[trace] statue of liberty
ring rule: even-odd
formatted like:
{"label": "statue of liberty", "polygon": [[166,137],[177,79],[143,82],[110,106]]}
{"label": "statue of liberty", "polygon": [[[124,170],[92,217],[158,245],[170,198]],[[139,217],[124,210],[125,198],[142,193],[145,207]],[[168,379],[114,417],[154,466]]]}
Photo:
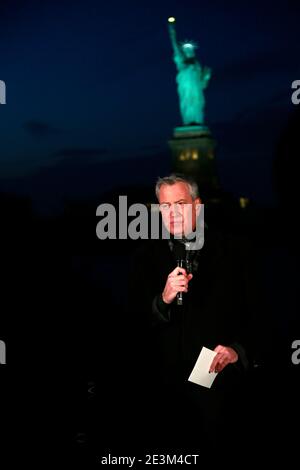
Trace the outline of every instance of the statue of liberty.
{"label": "statue of liberty", "polygon": [[195,52],[196,44],[186,41],[179,44],[176,37],[175,22],[175,18],[172,17],[168,19],[169,31],[171,41],[174,53],[174,59],[177,69],[177,76],[176,78],[180,104],[180,109],[182,120],[184,125],[200,125],[204,123],[204,115],[205,99],[203,91],[207,86],[211,75],[211,69],[207,67],[202,67],[196,57]]}

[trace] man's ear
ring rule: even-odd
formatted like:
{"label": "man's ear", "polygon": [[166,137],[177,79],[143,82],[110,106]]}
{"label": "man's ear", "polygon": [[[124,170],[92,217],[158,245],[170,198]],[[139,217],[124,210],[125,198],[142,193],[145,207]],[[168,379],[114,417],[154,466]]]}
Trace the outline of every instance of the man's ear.
{"label": "man's ear", "polygon": [[202,203],[202,201],[200,197],[199,197],[197,198],[196,198],[194,202],[195,202],[196,210],[196,216],[198,217],[201,211]]}

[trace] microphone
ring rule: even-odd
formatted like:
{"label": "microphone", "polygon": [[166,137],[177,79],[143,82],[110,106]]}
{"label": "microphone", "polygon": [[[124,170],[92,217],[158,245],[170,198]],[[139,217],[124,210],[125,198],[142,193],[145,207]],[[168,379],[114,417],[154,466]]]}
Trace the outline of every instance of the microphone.
{"label": "microphone", "polygon": [[[183,292],[178,292],[177,295],[177,305],[183,305]],[[178,259],[177,262],[177,267],[185,268],[184,267],[185,263],[183,259]]]}
{"label": "microphone", "polygon": [[[177,264],[177,267],[186,268],[186,252],[184,243],[178,242],[176,245],[174,252],[175,252]],[[183,305],[183,292],[178,292],[177,295],[177,305]]]}

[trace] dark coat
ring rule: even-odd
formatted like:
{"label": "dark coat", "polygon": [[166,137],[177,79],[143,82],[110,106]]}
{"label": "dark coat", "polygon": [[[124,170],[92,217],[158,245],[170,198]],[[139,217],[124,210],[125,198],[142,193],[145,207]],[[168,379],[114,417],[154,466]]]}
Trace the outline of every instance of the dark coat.
{"label": "dark coat", "polygon": [[131,313],[134,313],[135,323],[140,325],[143,336],[152,325],[151,344],[147,343],[151,351],[150,356],[159,358],[156,367],[160,372],[164,380],[171,383],[186,380],[192,369],[203,346],[213,349],[219,344],[233,347],[238,352],[240,359],[236,365],[225,368],[221,376],[232,375],[232,370],[241,371],[252,363],[255,352],[256,342],[253,336],[255,317],[260,309],[249,247],[246,241],[219,233],[211,233],[207,230],[204,245],[199,254],[199,267],[189,284],[189,292],[183,296],[183,306],[177,306],[175,299],[166,315],[168,308],[161,308],[162,301],[159,297],[163,290],[168,276],[176,266],[176,260],[167,240],[148,241],[140,249],[135,259],[132,281],[132,292],[134,292],[134,302],[131,302]]}
{"label": "dark coat", "polygon": [[[257,287],[257,274],[253,260],[253,253],[247,240],[206,230],[204,247],[199,252],[198,269],[189,284],[189,292],[183,296],[183,306],[177,306],[176,300],[169,306],[163,306],[161,296],[168,276],[176,266],[176,258],[167,240],[149,240],[142,245],[133,261],[128,313],[132,327],[130,339],[135,351],[130,362],[134,363],[136,386],[136,402],[141,403],[139,410],[143,422],[153,424],[157,443],[165,444],[168,436],[170,445],[184,442],[198,446],[200,432],[206,438],[222,424],[226,426],[227,436],[231,436],[228,425],[237,439],[236,429],[246,428],[251,408],[251,396],[248,391],[249,371],[260,350],[258,333],[262,332],[261,341],[266,339],[260,326],[261,302]],[[213,349],[219,344],[232,347],[239,353],[239,362],[227,366],[216,378],[211,389],[187,381],[203,346]],[[198,433],[193,431],[196,422]]]}

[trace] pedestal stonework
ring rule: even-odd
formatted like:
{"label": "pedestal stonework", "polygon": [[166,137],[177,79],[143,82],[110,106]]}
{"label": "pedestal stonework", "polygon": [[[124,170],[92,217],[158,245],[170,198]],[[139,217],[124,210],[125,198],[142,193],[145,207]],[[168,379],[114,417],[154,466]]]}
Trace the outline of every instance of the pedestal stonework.
{"label": "pedestal stonework", "polygon": [[188,126],[182,126],[174,128],[173,138],[168,142],[172,152],[172,170],[193,177],[204,191],[211,191],[219,188],[215,162],[215,150],[216,144],[208,127],[203,125],[192,125]]}

